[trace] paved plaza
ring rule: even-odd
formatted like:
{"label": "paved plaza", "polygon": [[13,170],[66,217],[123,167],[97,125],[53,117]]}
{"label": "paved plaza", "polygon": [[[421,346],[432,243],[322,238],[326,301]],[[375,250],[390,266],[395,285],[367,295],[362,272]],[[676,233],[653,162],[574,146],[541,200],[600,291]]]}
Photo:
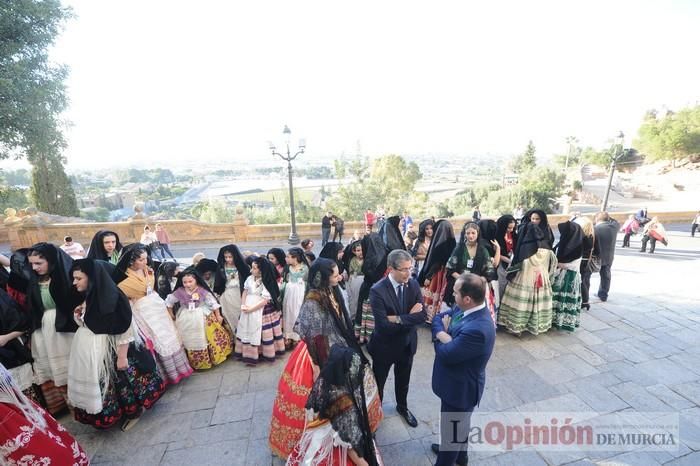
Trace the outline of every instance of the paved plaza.
{"label": "paved plaza", "polygon": [[[596,302],[597,276],[592,279],[592,310],[583,313],[581,328],[572,334],[553,330],[537,337],[527,335],[517,338],[499,330],[493,356],[488,366],[486,388],[479,411],[560,412],[664,412],[680,414],[680,446],[676,452],[540,452],[524,449],[508,452],[470,452],[470,464],[489,465],[659,465],[700,465],[700,281],[700,238],[690,238],[687,231],[671,231],[669,247],[659,245],[654,255],[639,253],[639,236],[633,238],[631,249],[619,249],[619,238],[609,302]],[[252,369],[231,360],[211,370],[198,373],[169,390],[132,430],[125,433],[116,428],[104,433],[76,423],[66,416],[60,419],[88,451],[94,464],[167,465],[278,465],[283,463],[271,456],[266,442],[277,382],[287,358]],[[419,420],[418,428],[409,428],[395,410],[392,379],[387,383],[384,405],[385,417],[375,437],[387,466],[432,465],[436,457],[430,452],[430,443],[437,441],[439,400],[430,390],[433,353],[428,328],[421,328],[409,395],[409,407]]]}

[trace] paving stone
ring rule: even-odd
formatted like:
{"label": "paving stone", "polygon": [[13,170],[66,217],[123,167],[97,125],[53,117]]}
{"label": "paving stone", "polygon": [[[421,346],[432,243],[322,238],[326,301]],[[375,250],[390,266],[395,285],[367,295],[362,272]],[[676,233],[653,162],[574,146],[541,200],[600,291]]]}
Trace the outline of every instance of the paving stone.
{"label": "paving stone", "polygon": [[608,372],[608,371],[624,382],[633,382],[643,386],[649,386],[659,384],[658,379],[640,370],[637,365],[632,364],[626,361],[616,361],[597,368],[603,372]]}
{"label": "paving stone", "polygon": [[607,329],[611,326],[602,321],[587,313],[583,313],[581,316],[581,327],[589,331],[594,331]]}
{"label": "paving stone", "polygon": [[479,406],[481,411],[502,411],[514,408],[524,403],[515,393],[512,389],[507,386],[490,384],[488,378],[487,381],[485,390]]}
{"label": "paving stone", "polygon": [[609,323],[620,320],[621,318],[620,316],[600,307],[594,307],[590,309],[592,310],[586,312],[587,315],[590,315],[603,322]]}
{"label": "paving stone", "polygon": [[420,440],[411,440],[378,447],[384,463],[388,466],[404,466],[428,466],[432,465],[434,456],[430,459],[426,454],[422,444]]}
{"label": "paving stone", "polygon": [[412,439],[407,431],[407,427],[402,417],[397,416],[396,416],[383,420],[376,433],[376,442],[381,447],[397,443],[405,442]]}
{"label": "paving stone", "polygon": [[697,374],[683,367],[673,363],[673,361],[668,359],[661,359],[659,360],[654,360],[638,364],[637,369],[649,375],[654,378],[660,383],[671,385],[694,381],[700,378]]}
{"label": "paving stone", "polygon": [[545,360],[554,358],[560,355],[560,353],[556,351],[544,342],[539,340],[531,340],[525,341],[520,345],[537,360]]}
{"label": "paving stone", "polygon": [[135,450],[130,450],[127,460],[124,464],[129,464],[137,466],[156,466],[160,464],[166,450],[167,444],[160,444],[156,445],[153,445]]}
{"label": "paving stone", "polygon": [[[191,430],[184,436],[170,438],[171,442],[168,446],[168,451],[193,448],[193,447],[230,440],[248,439],[251,428],[251,420],[242,421],[205,427],[205,428]],[[177,441],[172,442],[173,438]]]}
{"label": "paving stone", "polygon": [[223,373],[218,371],[212,371],[211,370],[204,372],[198,372],[189,377],[181,382],[180,383],[182,389],[182,393],[185,394],[198,391],[202,391],[214,389],[219,389],[221,382]]}
{"label": "paving stone", "polygon": [[676,459],[665,464],[665,466],[697,466],[700,462],[700,452],[692,452],[687,455]]}
{"label": "paving stone", "polygon": [[560,395],[560,391],[558,390],[547,381],[539,376],[531,369],[527,367],[521,366],[512,369],[497,378],[493,383],[510,387],[517,396],[526,403],[538,401]]}
{"label": "paving stone", "polygon": [[248,440],[243,439],[241,440],[230,440],[189,448],[179,450],[167,451],[163,457],[161,465],[166,466],[185,466],[196,465],[200,466],[207,465],[217,466],[224,465],[232,466],[245,465],[248,444]]}
{"label": "paving stone", "polygon": [[621,455],[602,461],[598,463],[601,466],[611,466],[634,465],[642,465],[655,466],[663,464],[657,460],[650,452],[628,452]]}
{"label": "paving stone", "polygon": [[672,390],[692,402],[696,405],[700,405],[700,385],[694,382],[692,383],[686,383],[674,385],[671,386]]}
{"label": "paving stone", "polygon": [[577,338],[586,345],[594,345],[603,343],[604,341],[597,336],[593,332],[587,331],[589,330],[578,329],[574,334],[576,338]]}
{"label": "paving stone", "polygon": [[599,371],[593,366],[589,364],[575,354],[566,354],[556,359],[556,361],[574,373],[578,378],[583,377],[587,377],[592,375],[599,374]]}
{"label": "paving stone", "polygon": [[[676,410],[693,407],[693,403],[680,395],[667,386],[662,384],[646,387],[646,390],[659,399]],[[698,384],[692,384],[696,386]]]}
{"label": "paving stone", "polygon": [[578,344],[575,344],[570,347],[571,351],[586,362],[593,366],[598,366],[606,363],[606,360],[605,360],[595,352],[588,348],[589,347]]}
{"label": "paving stone", "polygon": [[671,356],[667,359],[698,375],[698,378],[700,378],[700,359],[697,354],[683,353],[679,353]]}
{"label": "paving stone", "polygon": [[630,340],[626,340],[624,341],[618,341],[610,343],[610,346],[616,351],[624,356],[626,360],[636,364],[650,360],[652,357],[650,353],[645,352],[641,350],[630,342]]}
{"label": "paving stone", "polygon": [[202,410],[192,413],[192,417],[191,426],[192,429],[196,429],[208,426],[210,423],[211,418],[213,413],[213,409],[205,409],[207,410]]}
{"label": "paving stone", "polygon": [[623,361],[625,359],[625,355],[616,350],[613,346],[611,342],[607,342],[599,345],[592,345],[587,348],[594,352],[602,358],[607,362]]}
{"label": "paving stone", "polygon": [[585,380],[574,381],[564,385],[569,389],[594,410],[602,413],[613,412],[630,407],[627,403],[618,397],[607,388],[597,383],[589,377]]}
{"label": "paving stone", "polygon": [[610,390],[637,411],[644,412],[661,412],[668,411],[672,409],[649,392],[643,387],[632,382],[626,382],[609,388]]}
{"label": "paving stone", "polygon": [[228,396],[238,394],[247,393],[249,386],[249,382],[250,372],[235,371],[237,372],[228,372],[222,374],[222,379],[219,391],[219,396]]}
{"label": "paving stone", "polygon": [[273,408],[274,401],[277,394],[276,388],[275,390],[271,390],[259,391],[255,393],[254,410],[255,413],[260,413],[269,411],[271,412]]}
{"label": "paving stone", "polygon": [[192,415],[188,413],[177,414],[160,417],[157,429],[149,428],[145,428],[140,425],[143,420],[138,423],[132,430],[140,427],[143,432],[148,434],[145,438],[145,445],[153,445],[170,442],[174,439],[183,437],[190,431]]}
{"label": "paving stone", "polygon": [[545,466],[548,464],[535,451],[513,451],[490,458],[485,459],[479,462],[480,465],[485,466]]}
{"label": "paving stone", "polygon": [[255,393],[247,393],[240,395],[235,395],[224,397],[220,397],[216,403],[211,421],[211,425],[222,424],[250,419],[252,418],[254,410],[254,405]]}
{"label": "paving stone", "polygon": [[577,378],[576,374],[557,360],[545,360],[543,361],[539,361],[529,364],[528,367],[545,380],[547,380],[554,384],[564,383]]}
{"label": "paving stone", "polygon": [[212,408],[216,405],[218,394],[218,388],[213,389],[189,393],[183,395],[177,403],[168,403],[168,412],[172,414],[189,412]]}
{"label": "paving stone", "polygon": [[245,462],[245,466],[255,466],[272,465],[272,455],[267,442],[259,442],[251,439],[248,444]]}

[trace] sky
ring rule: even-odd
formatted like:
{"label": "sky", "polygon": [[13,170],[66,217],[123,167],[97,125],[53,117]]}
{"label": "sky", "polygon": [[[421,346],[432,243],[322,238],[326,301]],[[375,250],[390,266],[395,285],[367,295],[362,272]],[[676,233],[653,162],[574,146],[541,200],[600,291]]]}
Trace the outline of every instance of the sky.
{"label": "sky", "polygon": [[293,149],[298,138],[306,138],[308,159],[356,154],[359,149],[363,155],[442,153],[459,155],[520,153],[532,139],[541,158],[566,151],[565,137],[575,135],[583,144],[601,148],[621,129],[629,146],[646,109],[678,108],[700,102],[700,63],[696,55],[700,37],[700,2],[688,1],[432,1],[291,1],[65,0],[77,16],[66,25],[51,54],[53,60],[70,66],[67,157],[69,169],[114,166],[164,166],[202,161],[236,164],[256,159],[269,159],[268,140],[281,145],[283,125],[291,127]]}

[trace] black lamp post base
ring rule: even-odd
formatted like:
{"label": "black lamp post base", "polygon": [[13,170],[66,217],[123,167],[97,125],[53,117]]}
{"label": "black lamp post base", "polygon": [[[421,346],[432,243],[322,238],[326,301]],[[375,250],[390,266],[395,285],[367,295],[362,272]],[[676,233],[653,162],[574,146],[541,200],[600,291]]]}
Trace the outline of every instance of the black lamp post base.
{"label": "black lamp post base", "polygon": [[291,245],[296,245],[300,243],[300,240],[298,236],[295,232],[294,232],[289,235],[288,242]]}

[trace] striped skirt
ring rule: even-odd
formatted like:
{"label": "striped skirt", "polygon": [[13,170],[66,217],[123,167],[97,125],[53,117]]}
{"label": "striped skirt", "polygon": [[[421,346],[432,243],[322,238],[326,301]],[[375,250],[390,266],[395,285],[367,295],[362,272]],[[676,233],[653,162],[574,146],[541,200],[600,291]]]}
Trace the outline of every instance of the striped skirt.
{"label": "striped skirt", "polygon": [[500,307],[497,318],[497,322],[511,332],[516,333],[527,331],[535,335],[548,331],[552,325],[552,289],[548,279],[543,280],[543,285],[538,287],[533,283],[526,283],[522,278],[522,272],[519,272],[514,279],[507,286]]}
{"label": "striped skirt", "polygon": [[553,326],[562,330],[573,331],[580,325],[581,295],[581,273],[577,270],[557,269],[552,285],[553,293]]}
{"label": "striped skirt", "polygon": [[281,324],[282,313],[274,307],[273,303],[268,303],[263,310],[262,323],[262,327],[261,350],[263,359],[269,361],[274,361],[276,357],[284,354],[285,350],[284,339]]}
{"label": "striped skirt", "polygon": [[363,302],[362,306],[361,321],[355,324],[355,335],[360,343],[367,343],[372,335],[375,325],[373,313],[368,299]]}

